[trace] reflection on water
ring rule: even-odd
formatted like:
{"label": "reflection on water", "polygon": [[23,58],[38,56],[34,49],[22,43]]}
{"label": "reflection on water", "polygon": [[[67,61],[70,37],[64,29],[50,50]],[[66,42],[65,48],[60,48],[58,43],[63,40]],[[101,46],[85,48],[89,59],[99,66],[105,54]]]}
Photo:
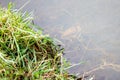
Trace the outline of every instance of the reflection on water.
{"label": "reflection on water", "polygon": [[[35,0],[31,0],[29,4],[22,10],[33,11],[35,16],[35,23],[43,28],[45,33],[49,33],[51,36],[56,38],[62,41],[62,45],[66,48],[65,53],[67,54],[63,55],[70,61],[74,64],[76,64],[82,61],[86,63],[74,67],[69,70],[72,73],[74,73],[78,75],[84,74],[88,75],[89,74],[93,76],[98,80],[119,80],[120,78],[119,74],[120,74],[119,69],[120,71],[120,53],[119,55],[120,49],[120,36],[119,38],[120,32],[120,4],[120,0]],[[9,1],[12,1],[17,4],[16,7],[18,8],[24,4],[27,0],[10,0],[4,1],[0,1],[4,7],[5,6],[6,6]]]}

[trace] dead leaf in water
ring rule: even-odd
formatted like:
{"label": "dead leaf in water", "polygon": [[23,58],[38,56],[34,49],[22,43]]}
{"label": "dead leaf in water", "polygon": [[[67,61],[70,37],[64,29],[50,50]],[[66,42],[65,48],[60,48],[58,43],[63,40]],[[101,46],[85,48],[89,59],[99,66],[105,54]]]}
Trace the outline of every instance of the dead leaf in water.
{"label": "dead leaf in water", "polygon": [[80,34],[81,29],[79,25],[78,26],[74,26],[69,28],[62,33],[62,37],[65,37],[77,35],[79,32]]}

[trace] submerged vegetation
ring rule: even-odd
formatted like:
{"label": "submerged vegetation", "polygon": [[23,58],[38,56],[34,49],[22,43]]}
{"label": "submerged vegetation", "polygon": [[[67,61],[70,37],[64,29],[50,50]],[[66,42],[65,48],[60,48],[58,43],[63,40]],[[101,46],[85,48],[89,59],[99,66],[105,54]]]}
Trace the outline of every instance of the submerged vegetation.
{"label": "submerged vegetation", "polygon": [[74,80],[73,77],[68,75],[67,72],[65,72],[63,68],[62,57],[63,49],[61,49],[61,47],[56,45],[52,39],[47,35],[43,35],[41,30],[34,31],[33,28],[34,28],[34,24],[32,24],[32,19],[29,13],[22,13],[20,10],[12,9],[12,5],[10,4],[9,4],[7,9],[5,8],[0,8],[0,79],[3,80],[45,80]]}

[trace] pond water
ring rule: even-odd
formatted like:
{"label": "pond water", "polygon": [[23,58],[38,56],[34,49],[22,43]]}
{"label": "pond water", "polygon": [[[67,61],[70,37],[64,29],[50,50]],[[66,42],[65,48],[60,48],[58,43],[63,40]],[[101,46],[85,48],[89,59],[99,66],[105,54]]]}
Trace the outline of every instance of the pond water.
{"label": "pond water", "polygon": [[19,8],[25,4],[27,4],[23,9],[23,11],[28,11],[33,13],[34,14],[35,22],[34,20],[35,23],[43,28],[45,33],[47,33],[51,36],[58,39],[60,44],[64,47],[65,47],[65,53],[64,57],[73,64],[77,64],[81,62],[85,62],[83,64],[77,65],[68,70],[70,73],[75,74],[79,76],[83,74],[88,75],[95,77],[96,80],[119,80],[120,78],[120,36],[119,38],[120,32],[120,0],[29,0],[31,1],[25,0],[1,0],[0,2],[2,6],[7,6],[7,4],[11,1],[15,3],[16,4],[16,8]]}

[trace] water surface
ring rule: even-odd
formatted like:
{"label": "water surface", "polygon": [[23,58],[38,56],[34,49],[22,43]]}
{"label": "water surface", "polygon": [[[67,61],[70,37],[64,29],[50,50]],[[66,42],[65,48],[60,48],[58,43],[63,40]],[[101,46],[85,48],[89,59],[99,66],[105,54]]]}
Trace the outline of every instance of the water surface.
{"label": "water surface", "polygon": [[[34,15],[35,21],[34,20],[35,23],[43,28],[45,33],[47,33],[51,36],[60,40],[63,47],[65,47],[65,53],[64,57],[73,64],[76,64],[80,62],[85,62],[85,63],[74,67],[69,70],[69,72],[78,75],[84,74],[94,76],[96,80],[119,80],[120,78],[120,71],[119,73],[120,67],[120,36],[119,38],[120,32],[120,0],[31,0],[23,9],[23,11],[27,11],[31,12],[32,11]],[[2,6],[6,6],[10,1],[14,2],[16,4],[16,8],[19,8],[27,2],[29,0],[2,0],[4,1],[0,1],[2,5]]]}

